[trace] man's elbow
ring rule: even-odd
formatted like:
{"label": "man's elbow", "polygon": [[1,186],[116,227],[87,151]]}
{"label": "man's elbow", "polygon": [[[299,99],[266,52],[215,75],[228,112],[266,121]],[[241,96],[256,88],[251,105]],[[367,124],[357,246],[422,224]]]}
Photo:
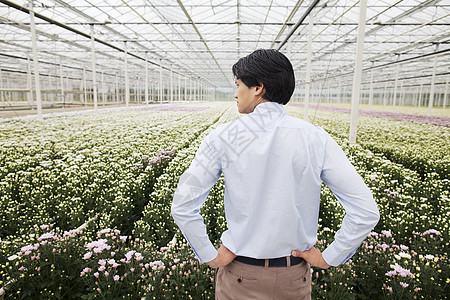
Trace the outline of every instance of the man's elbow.
{"label": "man's elbow", "polygon": [[180,214],[181,215],[179,206],[178,206],[173,203],[172,202],[171,209],[171,213],[173,220],[174,218],[175,223],[179,223],[176,221],[180,218]]}
{"label": "man's elbow", "polygon": [[368,221],[370,221],[373,229],[376,225],[377,225],[380,219],[380,214],[379,210],[377,206],[375,206],[375,208],[372,212],[368,218]]}

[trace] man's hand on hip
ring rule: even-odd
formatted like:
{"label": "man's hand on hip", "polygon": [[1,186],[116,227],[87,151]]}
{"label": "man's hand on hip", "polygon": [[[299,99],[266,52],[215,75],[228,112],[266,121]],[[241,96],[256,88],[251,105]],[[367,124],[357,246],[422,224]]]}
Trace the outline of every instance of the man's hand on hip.
{"label": "man's hand on hip", "polygon": [[313,246],[313,247],[308,250],[304,251],[294,250],[291,253],[291,255],[297,257],[301,257],[312,266],[314,267],[318,267],[324,269],[326,269],[330,267],[330,266],[323,258],[322,254],[318,249]]}
{"label": "man's hand on hip", "polygon": [[229,250],[223,245],[222,244],[218,250],[218,255],[214,260],[207,262],[208,265],[213,268],[217,268],[225,266],[232,262],[236,256],[236,255]]}

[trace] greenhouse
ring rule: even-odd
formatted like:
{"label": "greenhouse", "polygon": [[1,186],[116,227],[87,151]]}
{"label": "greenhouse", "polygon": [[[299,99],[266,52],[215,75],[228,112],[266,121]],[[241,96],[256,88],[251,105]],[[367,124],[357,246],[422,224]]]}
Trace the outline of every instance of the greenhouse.
{"label": "greenhouse", "polygon": [[[181,179],[214,135],[222,142],[232,134],[232,127],[252,115],[235,107],[240,88],[232,69],[236,62],[260,49],[274,49],[289,59],[296,81],[288,104],[282,106],[287,115],[312,123],[334,139],[370,191],[379,210],[380,220],[348,260],[328,269],[310,266],[313,299],[446,299],[450,293],[449,242],[450,194],[450,113],[448,107],[450,92],[450,2],[446,0],[233,0],[0,0],[0,299],[214,299],[218,270],[203,262],[173,218],[171,206]],[[208,192],[200,211],[210,241],[219,248],[222,234],[231,230],[229,195],[235,181],[224,172]],[[346,215],[351,210],[331,186],[322,183],[315,247],[323,252],[343,231],[340,226],[350,219],[356,227],[360,222]]]}

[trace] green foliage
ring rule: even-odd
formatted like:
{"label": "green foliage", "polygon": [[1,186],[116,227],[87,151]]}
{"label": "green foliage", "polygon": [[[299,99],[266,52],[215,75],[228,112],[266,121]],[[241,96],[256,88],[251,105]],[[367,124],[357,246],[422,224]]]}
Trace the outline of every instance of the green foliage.
{"label": "green foliage", "polygon": [[[181,174],[188,168],[202,139],[214,128],[237,117],[236,112],[219,105],[206,111],[196,112],[156,112],[126,111],[41,121],[12,122],[0,124],[0,225],[0,287],[7,283],[7,299],[141,299],[209,299],[214,297],[214,271],[199,263],[173,221],[170,212],[170,205]],[[341,266],[324,270],[313,269],[313,299],[436,299],[450,293],[449,247],[450,183],[448,177],[448,128],[438,128],[428,125],[364,118],[359,127],[358,144],[352,145],[345,140],[349,122],[339,113],[320,113],[314,121],[332,134],[371,190],[380,210],[381,220],[353,257]],[[317,245],[322,251],[332,241],[345,213],[330,190],[323,185]],[[225,180],[222,176],[212,189],[201,210],[210,238],[218,245],[221,234],[226,228],[223,203]],[[72,230],[98,214],[98,218],[82,231]],[[95,253],[92,242],[109,247]],[[39,224],[56,224],[50,228]],[[116,264],[108,263],[113,258]]]}

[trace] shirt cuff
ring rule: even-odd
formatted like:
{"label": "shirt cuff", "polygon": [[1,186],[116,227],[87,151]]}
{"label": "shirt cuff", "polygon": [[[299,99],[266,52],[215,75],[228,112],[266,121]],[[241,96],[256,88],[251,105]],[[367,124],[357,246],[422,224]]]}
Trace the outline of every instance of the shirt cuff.
{"label": "shirt cuff", "polygon": [[212,244],[211,244],[207,246],[207,247],[197,251],[195,249],[194,251],[197,256],[202,263],[204,263],[209,262],[213,260],[218,256],[218,252]]}
{"label": "shirt cuff", "polygon": [[322,256],[325,261],[328,264],[332,266],[337,266],[344,263],[351,257],[356,253],[356,249],[349,253],[350,254],[344,253],[341,252],[343,251],[339,251],[336,248],[335,242],[333,242],[322,252]]}

